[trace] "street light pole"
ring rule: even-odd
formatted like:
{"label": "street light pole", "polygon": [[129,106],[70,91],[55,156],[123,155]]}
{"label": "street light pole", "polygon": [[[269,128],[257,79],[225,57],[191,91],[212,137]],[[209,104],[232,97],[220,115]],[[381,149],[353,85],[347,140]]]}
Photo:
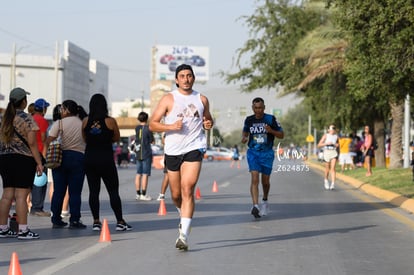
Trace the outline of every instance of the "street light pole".
{"label": "street light pole", "polygon": [[10,76],[10,90],[11,90],[16,87],[16,57],[19,52],[24,48],[29,47],[27,46],[20,47],[17,51],[16,48],[16,43],[13,43],[13,47],[11,60],[11,64],[10,69],[11,67]]}

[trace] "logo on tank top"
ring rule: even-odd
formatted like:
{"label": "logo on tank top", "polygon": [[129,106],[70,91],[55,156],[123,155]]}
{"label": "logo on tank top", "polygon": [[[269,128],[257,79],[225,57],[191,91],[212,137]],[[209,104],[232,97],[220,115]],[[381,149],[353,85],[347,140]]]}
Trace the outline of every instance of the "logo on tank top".
{"label": "logo on tank top", "polygon": [[197,107],[193,104],[189,104],[188,106],[184,108],[183,112],[178,114],[177,117],[195,117],[199,118],[200,116],[199,111],[198,113]]}
{"label": "logo on tank top", "polygon": [[91,133],[89,134],[96,135],[101,134],[102,132],[101,126],[99,121],[93,121],[93,122],[89,131]]}

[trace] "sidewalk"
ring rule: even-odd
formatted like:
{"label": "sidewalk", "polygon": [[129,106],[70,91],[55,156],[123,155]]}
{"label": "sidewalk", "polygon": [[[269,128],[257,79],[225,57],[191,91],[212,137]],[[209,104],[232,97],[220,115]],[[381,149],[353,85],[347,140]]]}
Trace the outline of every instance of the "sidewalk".
{"label": "sidewalk", "polygon": [[[381,189],[375,186],[371,185],[367,183],[364,183],[354,178],[345,175],[337,171],[336,178],[343,181],[343,182],[363,191],[368,194],[388,202],[405,210],[410,213],[414,213],[414,200],[393,192]],[[323,172],[325,167],[321,165],[312,161],[306,161],[306,164],[313,168],[317,169]]]}

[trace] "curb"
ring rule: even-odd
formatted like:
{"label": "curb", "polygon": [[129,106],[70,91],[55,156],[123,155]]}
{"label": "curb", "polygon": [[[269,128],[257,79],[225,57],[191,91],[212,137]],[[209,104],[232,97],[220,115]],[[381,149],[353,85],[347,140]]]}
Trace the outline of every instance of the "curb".
{"label": "curb", "polygon": [[[342,174],[338,172],[336,174],[336,178],[343,181],[343,182],[352,186],[357,189],[361,190],[368,194],[399,207],[410,213],[414,213],[414,199],[408,198],[396,193],[382,189],[377,187],[348,176]],[[323,172],[324,171],[324,167],[320,165],[313,163],[309,161],[306,161],[306,164],[310,166]]]}

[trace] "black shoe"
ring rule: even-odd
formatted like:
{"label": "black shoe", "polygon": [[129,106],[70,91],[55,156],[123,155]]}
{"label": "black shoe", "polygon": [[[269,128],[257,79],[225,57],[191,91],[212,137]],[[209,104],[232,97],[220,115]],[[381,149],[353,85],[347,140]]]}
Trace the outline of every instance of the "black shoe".
{"label": "black shoe", "polygon": [[9,228],[5,230],[1,230],[0,228],[0,237],[3,238],[13,238],[17,237],[18,233],[14,231]]}
{"label": "black shoe", "polygon": [[69,229],[84,229],[88,227],[85,225],[80,221],[77,221],[75,222],[71,222],[69,226]]}
{"label": "black shoe", "polygon": [[57,229],[66,227],[68,224],[68,223],[63,221],[60,221],[53,223],[52,229],[53,228]]}
{"label": "black shoe", "polygon": [[116,226],[116,231],[128,231],[132,230],[132,227],[130,225],[125,222],[123,223],[118,223]]}
{"label": "black shoe", "polygon": [[24,231],[20,231],[18,234],[18,239],[23,240],[35,239],[39,239],[39,234],[33,232],[29,229],[27,229],[27,230],[23,232]]}
{"label": "black shoe", "polygon": [[260,210],[255,206],[254,205],[251,211],[251,213],[255,218],[259,218],[262,216],[258,213],[260,213]]}

